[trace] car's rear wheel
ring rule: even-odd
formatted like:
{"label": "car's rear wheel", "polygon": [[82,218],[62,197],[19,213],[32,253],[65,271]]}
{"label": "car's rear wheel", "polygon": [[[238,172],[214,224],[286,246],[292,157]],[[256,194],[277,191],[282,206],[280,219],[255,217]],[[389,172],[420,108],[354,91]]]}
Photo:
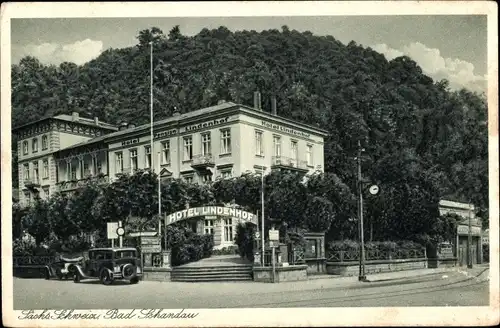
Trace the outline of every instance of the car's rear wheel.
{"label": "car's rear wheel", "polygon": [[137,272],[137,268],[132,264],[128,263],[122,267],[122,275],[124,279],[133,279],[135,276]]}
{"label": "car's rear wheel", "polygon": [[101,283],[105,285],[109,285],[112,284],[114,279],[113,278],[109,271],[105,269],[102,269],[100,272],[100,279]]}

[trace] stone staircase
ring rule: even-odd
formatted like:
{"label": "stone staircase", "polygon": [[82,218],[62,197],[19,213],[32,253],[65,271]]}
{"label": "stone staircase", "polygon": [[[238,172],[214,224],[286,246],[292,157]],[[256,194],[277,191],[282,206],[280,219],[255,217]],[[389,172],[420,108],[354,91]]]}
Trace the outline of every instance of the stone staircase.
{"label": "stone staircase", "polygon": [[202,282],[225,281],[249,281],[253,280],[253,273],[251,264],[244,265],[240,264],[231,265],[214,265],[192,266],[180,266],[172,268],[171,277],[171,281],[188,282]]}

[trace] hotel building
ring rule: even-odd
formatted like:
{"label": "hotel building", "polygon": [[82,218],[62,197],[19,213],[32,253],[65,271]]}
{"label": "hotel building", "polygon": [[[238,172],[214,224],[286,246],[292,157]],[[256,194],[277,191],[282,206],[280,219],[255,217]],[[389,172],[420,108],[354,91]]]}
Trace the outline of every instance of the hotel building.
{"label": "hotel building", "polygon": [[[253,107],[222,101],[217,105],[183,114],[176,113],[167,119],[154,122],[153,131],[153,149],[151,149],[151,125],[122,124],[119,128],[103,122],[83,118],[75,113],[71,116],[63,115],[45,119],[18,127],[12,131],[18,135],[19,197],[21,204],[28,206],[37,192],[42,199],[57,191],[69,192],[83,186],[90,176],[97,176],[104,182],[112,182],[119,174],[129,174],[138,169],[153,168],[159,170],[161,178],[181,178],[188,182],[202,183],[214,180],[218,177],[227,178],[240,175],[246,172],[268,172],[273,169],[298,171],[305,174],[324,169],[324,137],[328,134],[324,130],[277,116],[276,101],[272,100],[271,112],[263,111],[260,105],[260,93],[255,93]],[[235,229],[231,229],[222,237],[222,243],[232,241]],[[215,222],[206,218],[204,232],[213,232],[211,227]],[[225,219],[224,226],[233,226],[231,219]],[[217,228],[217,232],[225,230]]]}

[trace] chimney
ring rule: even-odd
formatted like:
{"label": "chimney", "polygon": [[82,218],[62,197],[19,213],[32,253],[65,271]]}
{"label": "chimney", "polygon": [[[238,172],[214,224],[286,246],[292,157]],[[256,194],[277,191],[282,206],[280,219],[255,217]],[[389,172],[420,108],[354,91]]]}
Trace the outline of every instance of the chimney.
{"label": "chimney", "polygon": [[98,117],[94,117],[94,123],[95,125],[99,125],[99,121]]}
{"label": "chimney", "polygon": [[218,105],[222,104],[226,102],[224,99],[222,99],[217,102]]}
{"label": "chimney", "polygon": [[137,126],[133,123],[131,123],[127,125],[128,130],[129,129],[132,129],[136,127]]}
{"label": "chimney", "polygon": [[254,94],[254,108],[258,110],[261,110],[261,95],[259,91],[255,91]]}
{"label": "chimney", "polygon": [[126,122],[122,122],[124,123],[121,123],[119,127],[119,131],[121,131],[127,129],[128,124]]}
{"label": "chimney", "polygon": [[178,107],[174,107],[174,110],[172,116],[176,117],[174,116],[180,116],[180,113],[178,109],[176,108]]}
{"label": "chimney", "polygon": [[77,112],[72,112],[72,121],[78,121],[79,117],[79,113]]}
{"label": "chimney", "polygon": [[277,103],[276,98],[277,97],[273,96],[271,98],[271,114],[276,116],[277,114]]}

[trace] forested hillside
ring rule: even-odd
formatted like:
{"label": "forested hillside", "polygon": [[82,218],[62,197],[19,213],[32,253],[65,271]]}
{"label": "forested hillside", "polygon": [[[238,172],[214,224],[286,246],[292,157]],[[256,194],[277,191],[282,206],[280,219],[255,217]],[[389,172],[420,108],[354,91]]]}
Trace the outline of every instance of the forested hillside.
{"label": "forested hillside", "polygon": [[83,116],[97,116],[102,120],[117,124],[124,120],[147,124],[149,117],[149,41],[154,43],[155,118],[160,119],[171,115],[174,107],[186,112],[213,105],[222,99],[252,105],[253,92],[258,90],[262,93],[263,107],[269,111],[271,94],[277,97],[279,115],[322,127],[330,132],[325,145],[325,169],[334,173],[354,190],[355,183],[357,143],[360,139],[364,147],[363,171],[366,178],[379,183],[386,192],[372,202],[373,210],[380,208],[375,204],[391,196],[404,209],[408,197],[419,197],[419,190],[464,201],[472,201],[483,210],[482,216],[486,218],[488,201],[487,142],[487,109],[485,97],[465,90],[450,92],[447,81],[435,81],[423,74],[421,68],[409,57],[400,57],[389,61],[380,53],[352,42],[346,46],[331,36],[316,36],[309,32],[298,32],[284,27],[280,30],[230,32],[225,26],[212,30],[204,29],[193,37],[183,36],[177,26],[166,35],[157,28],[140,31],[136,47],[107,50],[94,60],[81,66],[70,63],[53,66],[42,65],[37,59],[28,57],[12,67],[12,98],[13,126],[47,116],[76,111]]}

